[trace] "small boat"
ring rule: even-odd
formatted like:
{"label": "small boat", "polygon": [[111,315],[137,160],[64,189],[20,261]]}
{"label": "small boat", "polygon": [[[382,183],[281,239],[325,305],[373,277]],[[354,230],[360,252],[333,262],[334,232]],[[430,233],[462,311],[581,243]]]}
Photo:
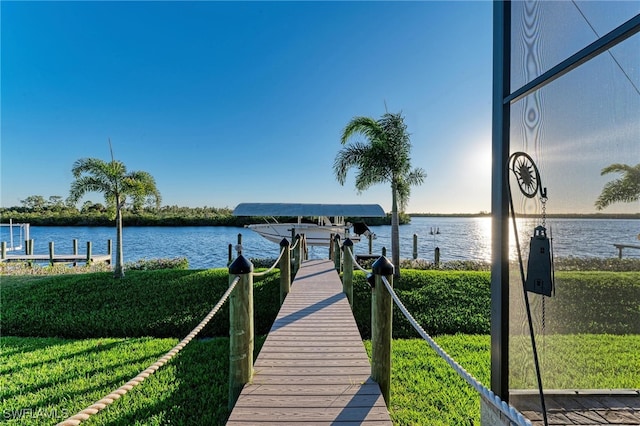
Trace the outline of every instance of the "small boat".
{"label": "small boat", "polygon": [[[345,222],[345,217],[384,217],[385,213],[381,206],[374,204],[314,204],[292,203],[241,203],[233,210],[233,215],[238,216],[265,217],[265,223],[244,225],[248,228],[256,232],[266,239],[275,243],[280,243],[284,237],[290,241],[297,234],[305,234],[308,246],[328,246],[332,235],[339,235],[341,239],[349,238],[355,243],[360,241],[362,235],[376,237],[364,223],[351,223]],[[279,223],[275,217],[297,217],[297,222]],[[313,222],[304,222],[305,218],[316,218]]]}

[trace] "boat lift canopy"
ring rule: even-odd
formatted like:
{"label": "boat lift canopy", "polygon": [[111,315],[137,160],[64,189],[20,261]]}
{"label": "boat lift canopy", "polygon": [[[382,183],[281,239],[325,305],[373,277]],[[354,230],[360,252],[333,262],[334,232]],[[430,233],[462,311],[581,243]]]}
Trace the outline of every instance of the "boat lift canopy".
{"label": "boat lift canopy", "polygon": [[382,207],[377,204],[316,204],[294,203],[239,203],[233,211],[233,216],[283,216],[294,217],[298,216],[311,217],[325,216],[362,217],[383,217],[386,215]]}

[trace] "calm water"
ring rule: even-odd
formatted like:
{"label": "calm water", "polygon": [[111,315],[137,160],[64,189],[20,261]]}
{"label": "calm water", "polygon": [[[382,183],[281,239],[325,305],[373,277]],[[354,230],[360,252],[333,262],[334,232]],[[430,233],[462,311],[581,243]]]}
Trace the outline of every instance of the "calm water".
{"label": "calm water", "polygon": [[[123,236],[125,263],[140,259],[186,257],[192,269],[225,267],[228,256],[228,244],[236,244],[238,232],[243,234],[244,255],[251,258],[276,258],[280,248],[248,229],[232,227],[125,227]],[[412,219],[411,224],[400,226],[401,258],[411,258],[413,249],[413,234],[418,234],[418,257],[432,260],[435,246],[441,249],[441,261],[460,260],[490,261],[491,229],[491,218],[477,218],[417,217]],[[637,237],[640,232],[640,220],[568,219],[547,219],[552,232],[555,255],[562,257],[617,257],[617,251],[613,243],[640,244]],[[85,253],[87,241],[92,241],[94,254],[106,253],[106,240],[111,239],[115,242],[115,227],[37,227],[31,226],[31,236],[34,240],[34,253],[48,254],[48,243],[54,240],[56,252],[61,254],[72,253],[72,239],[78,239],[80,253]],[[380,253],[382,247],[390,248],[390,226],[375,226],[370,229],[378,236],[373,245],[373,253]],[[535,222],[522,222],[518,225],[522,244],[527,244]],[[311,247],[310,258],[328,257],[328,248]],[[365,240],[354,245],[355,253],[368,253],[368,245]],[[626,248],[623,253],[624,257],[640,258],[640,250]],[[8,231],[2,227],[2,241],[8,241]]]}

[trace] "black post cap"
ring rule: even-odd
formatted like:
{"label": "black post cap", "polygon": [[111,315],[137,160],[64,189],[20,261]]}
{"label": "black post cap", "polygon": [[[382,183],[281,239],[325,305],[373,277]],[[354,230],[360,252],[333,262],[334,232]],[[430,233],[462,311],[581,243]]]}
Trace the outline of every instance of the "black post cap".
{"label": "black post cap", "polygon": [[348,246],[352,247],[353,245],[353,243],[351,239],[350,238],[346,238],[344,242],[343,241],[343,246]]}
{"label": "black post cap", "polygon": [[246,274],[253,272],[253,264],[241,254],[229,265],[229,274],[233,275]]}
{"label": "black post cap", "polygon": [[339,241],[340,240],[340,236],[339,234],[335,234],[334,239],[335,241]]}
{"label": "black post cap", "polygon": [[393,275],[394,271],[394,266],[385,256],[381,256],[373,263],[372,268],[373,273],[377,275],[381,275],[386,276]]}
{"label": "black post cap", "polygon": [[289,241],[285,238],[284,237],[280,243],[280,247],[289,247],[290,245]]}
{"label": "black post cap", "polygon": [[367,282],[371,288],[372,289],[376,288],[375,287],[375,275],[371,273],[369,273],[366,278]]}

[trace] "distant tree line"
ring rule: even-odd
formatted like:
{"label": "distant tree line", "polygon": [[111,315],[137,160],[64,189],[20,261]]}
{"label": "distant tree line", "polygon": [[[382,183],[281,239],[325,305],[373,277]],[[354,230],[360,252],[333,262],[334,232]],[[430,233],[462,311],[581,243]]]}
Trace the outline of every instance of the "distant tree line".
{"label": "distant tree line", "polygon": [[[10,218],[17,223],[29,223],[35,226],[113,226],[113,214],[104,204],[85,201],[80,208],[57,195],[46,198],[40,195],[32,195],[20,201],[21,205],[7,208],[0,206],[0,223],[9,223]],[[231,208],[201,207],[182,207],[175,205],[158,207],[150,206],[131,206],[123,212],[123,221],[125,226],[229,226],[242,227],[247,224],[264,222],[268,218],[258,217],[243,217],[233,216]],[[391,221],[391,216],[380,218],[346,218],[351,222],[364,222],[371,226],[382,225],[389,225]],[[402,215],[400,223],[407,223],[411,220],[408,215]],[[298,218],[277,218],[281,222],[296,221]]]}

